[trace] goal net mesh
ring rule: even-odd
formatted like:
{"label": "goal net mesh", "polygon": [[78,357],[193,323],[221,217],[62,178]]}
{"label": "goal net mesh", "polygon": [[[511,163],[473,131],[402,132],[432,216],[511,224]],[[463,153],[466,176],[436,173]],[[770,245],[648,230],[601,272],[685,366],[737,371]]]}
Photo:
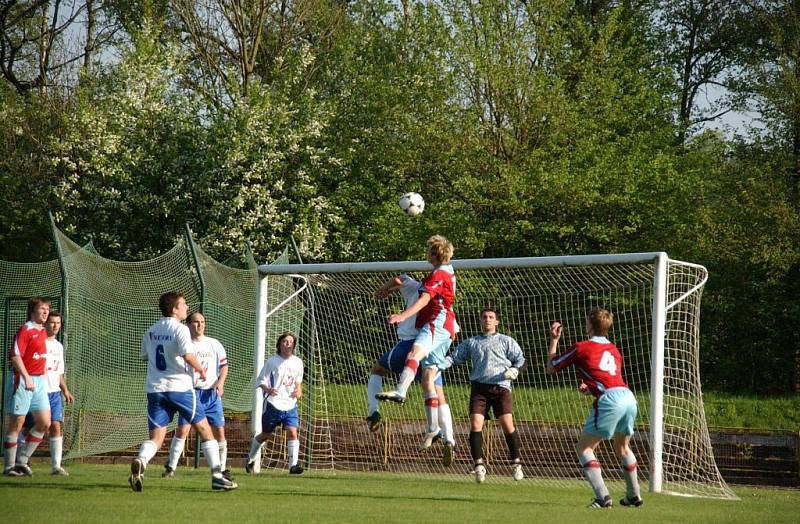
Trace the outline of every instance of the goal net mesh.
{"label": "goal net mesh", "polygon": [[[513,386],[515,426],[520,436],[525,483],[532,480],[555,484],[575,483],[582,478],[574,447],[593,399],[578,392],[579,379],[572,367],[555,376],[548,375],[545,366],[550,323],[558,319],[565,328],[559,351],[585,337],[586,313],[598,305],[612,310],[616,318],[609,338],[620,348],[625,360],[624,378],[636,396],[639,410],[631,446],[638,460],[640,481],[649,481],[651,449],[650,438],[651,352],[655,263],[569,266],[567,257],[555,266],[482,269],[459,269],[456,261],[458,289],[455,308],[461,331],[458,342],[480,332],[479,317],[482,307],[493,306],[500,315],[499,331],[517,339],[528,362]],[[306,365],[305,397],[301,402],[301,418],[305,428],[301,458],[308,467],[325,469],[392,472],[417,476],[430,475],[467,479],[473,466],[469,450],[469,364],[444,371],[445,391],[453,416],[457,443],[454,462],[449,468],[441,464],[442,445],[435,445],[425,454],[417,451],[424,431],[424,405],[419,385],[411,386],[405,405],[380,404],[384,424],[374,433],[367,428],[367,380],[374,361],[397,342],[395,330],[385,322],[389,314],[403,310],[402,298],[395,296],[377,302],[373,292],[398,271],[334,272],[288,276],[267,274],[267,296],[274,305],[273,288],[285,298],[287,280],[300,292],[277,309],[266,308],[267,356],[274,351],[275,333],[289,328],[298,333],[298,350]],[[705,268],[670,260],[668,274],[664,372],[663,491],[704,497],[735,498],[716,467],[704,416],[698,366],[699,307]],[[483,433],[489,482],[513,482],[504,435],[494,419],[488,419]],[[608,441],[598,447],[598,455],[607,481],[622,481],[621,470]],[[285,445],[279,432],[264,448],[262,466],[284,466],[281,457]],[[384,390],[395,387],[396,376],[384,378]],[[408,272],[420,281],[424,273]]]}

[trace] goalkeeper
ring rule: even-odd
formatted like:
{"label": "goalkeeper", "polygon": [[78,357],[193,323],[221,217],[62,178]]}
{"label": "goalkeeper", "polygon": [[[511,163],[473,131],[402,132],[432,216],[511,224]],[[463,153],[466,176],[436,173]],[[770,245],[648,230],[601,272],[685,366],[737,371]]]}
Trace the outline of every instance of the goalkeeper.
{"label": "goalkeeper", "polygon": [[511,337],[498,333],[499,316],[493,308],[485,308],[481,313],[481,326],[484,334],[471,337],[464,341],[445,359],[444,369],[460,364],[470,358],[472,366],[470,374],[471,387],[470,404],[470,449],[474,464],[474,473],[476,482],[481,483],[485,480],[486,470],[484,461],[482,429],[490,408],[501,425],[509,451],[509,457],[512,467],[512,477],[516,480],[520,480],[524,477],[520,457],[520,440],[513,421],[513,397],[511,389],[511,381],[517,379],[520,369],[525,365],[525,359],[519,344]]}

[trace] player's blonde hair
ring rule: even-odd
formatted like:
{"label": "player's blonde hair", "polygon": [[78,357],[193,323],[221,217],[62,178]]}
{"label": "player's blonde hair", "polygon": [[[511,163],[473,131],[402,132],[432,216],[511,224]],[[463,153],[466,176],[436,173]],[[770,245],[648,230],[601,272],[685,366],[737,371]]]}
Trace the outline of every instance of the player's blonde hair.
{"label": "player's blonde hair", "polygon": [[432,235],[427,241],[428,248],[427,253],[439,261],[440,264],[445,264],[449,263],[453,256],[454,250],[452,243],[448,239],[441,235]]}
{"label": "player's blonde hair", "polygon": [[599,336],[607,336],[613,324],[613,314],[609,311],[601,307],[597,307],[589,313],[587,320],[592,329],[594,335]]}

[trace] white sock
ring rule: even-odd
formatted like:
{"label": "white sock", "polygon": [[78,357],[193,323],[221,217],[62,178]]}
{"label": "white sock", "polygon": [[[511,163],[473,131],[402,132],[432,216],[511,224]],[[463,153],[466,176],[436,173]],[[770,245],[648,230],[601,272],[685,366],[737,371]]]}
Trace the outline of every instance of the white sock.
{"label": "white sock", "polygon": [[146,469],[149,462],[155,455],[157,451],[157,448],[154,442],[150,440],[146,440],[141,444],[138,457],[143,463]]}
{"label": "white sock", "polygon": [[177,468],[179,461],[184,449],[185,445],[185,439],[178,438],[173,436],[170,445],[169,452],[169,456],[167,465],[173,470]]}
{"label": "white sock", "polygon": [[602,501],[609,493],[602,477],[602,471],[601,466],[594,453],[590,451],[585,453],[579,454],[579,460],[581,464],[584,476],[591,486],[595,494],[595,498]]}
{"label": "white sock", "polygon": [[227,443],[226,439],[221,441],[218,441],[219,449],[220,464],[220,468],[224,471],[226,469],[227,455]]}
{"label": "white sock", "polygon": [[626,483],[626,497],[630,499],[640,498],[640,490],[637,477],[637,461],[633,452],[629,452],[626,456],[622,457],[619,461],[622,468],[622,475]]}
{"label": "white sock", "polygon": [[376,411],[378,411],[378,400],[374,397],[382,390],[382,376],[374,374],[370,374],[368,382],[367,394],[368,406],[368,411],[367,415],[370,415]]}
{"label": "white sock", "polygon": [[213,439],[203,442],[202,443],[202,449],[208,465],[210,467],[213,476],[221,476],[219,452],[219,446],[217,441]]}
{"label": "white sock", "polygon": [[455,440],[451,410],[450,409],[449,404],[440,404],[438,408],[438,414],[439,424],[442,431],[444,440],[452,444],[455,444]]}
{"label": "white sock", "polygon": [[63,437],[59,436],[60,437],[54,437],[49,439],[49,443],[51,459],[52,469],[56,470],[61,468],[62,457],[63,451]]}
{"label": "white sock", "polygon": [[12,439],[6,438],[4,442],[4,471],[11,469],[16,463],[16,459],[17,451],[19,446],[17,443],[16,439]]}
{"label": "white sock", "polygon": [[289,440],[287,443],[287,447],[289,462],[290,466],[294,466],[297,465],[299,452],[299,440]]}
{"label": "white sock", "polygon": [[425,409],[427,421],[427,432],[429,433],[438,432],[440,428],[438,422],[439,418],[438,413],[439,410],[438,405],[438,395],[434,392],[432,393],[426,393],[425,405]]}
{"label": "white sock", "polygon": [[34,427],[29,432],[26,438],[24,447],[22,449],[22,453],[17,452],[16,463],[22,465],[27,465],[29,459],[33,454],[43,439],[45,433],[37,431]]}
{"label": "white sock", "polygon": [[403,370],[399,378],[397,388],[397,392],[404,397],[407,396],[407,392],[410,386],[413,382],[417,371],[406,365]]}
{"label": "white sock", "polygon": [[248,455],[248,462],[254,461],[259,454],[263,443],[260,442],[254,437],[251,442],[251,446]]}

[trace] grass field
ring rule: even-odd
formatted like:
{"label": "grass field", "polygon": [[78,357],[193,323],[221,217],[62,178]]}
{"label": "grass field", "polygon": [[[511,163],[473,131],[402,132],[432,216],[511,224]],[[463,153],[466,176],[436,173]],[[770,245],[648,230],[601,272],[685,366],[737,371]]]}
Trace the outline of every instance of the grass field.
{"label": "grass field", "polygon": [[133,493],[127,485],[128,466],[122,465],[99,465],[77,464],[69,466],[71,477],[51,477],[45,464],[34,464],[35,475],[30,478],[0,478],[0,511],[4,522],[40,521],[56,523],[61,522],[175,522],[383,522],[579,522],[591,517],[591,522],[658,522],[795,523],[800,505],[800,491],[751,488],[736,488],[741,501],[725,501],[644,493],[645,505],[637,509],[618,507],[619,488],[614,489],[615,507],[609,510],[591,510],[584,508],[591,497],[588,487],[579,483],[576,488],[543,487],[531,482],[476,485],[468,476],[462,481],[410,478],[390,475],[313,472],[291,477],[287,473],[270,472],[254,477],[234,472],[241,488],[229,493],[211,492],[208,470],[181,468],[174,479],[160,479],[161,466],[153,465],[142,493]]}

